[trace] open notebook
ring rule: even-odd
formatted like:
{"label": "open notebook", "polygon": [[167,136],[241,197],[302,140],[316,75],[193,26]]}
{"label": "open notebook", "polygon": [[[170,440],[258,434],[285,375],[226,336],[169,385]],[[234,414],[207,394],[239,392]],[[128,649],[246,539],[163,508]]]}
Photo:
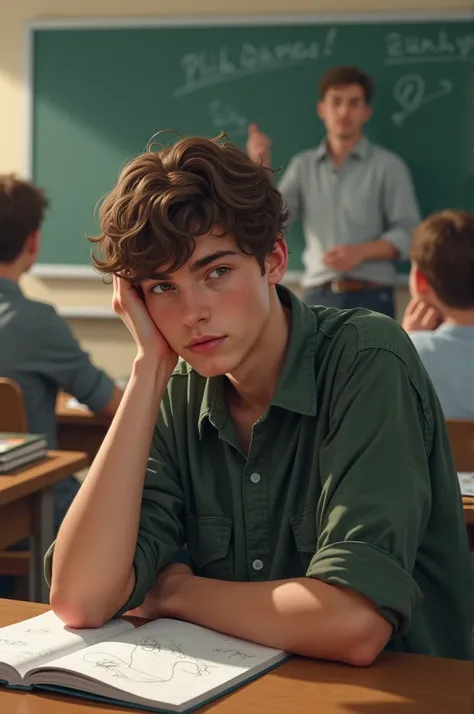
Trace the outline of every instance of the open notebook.
{"label": "open notebook", "polygon": [[272,668],[287,657],[284,652],[234,638],[194,625],[177,620],[159,619],[137,627],[123,619],[115,619],[98,629],[74,630],[67,627],[50,611],[37,617],[0,629],[0,680],[9,687],[46,689],[88,698],[102,699],[159,711],[187,712],[227,692]]}

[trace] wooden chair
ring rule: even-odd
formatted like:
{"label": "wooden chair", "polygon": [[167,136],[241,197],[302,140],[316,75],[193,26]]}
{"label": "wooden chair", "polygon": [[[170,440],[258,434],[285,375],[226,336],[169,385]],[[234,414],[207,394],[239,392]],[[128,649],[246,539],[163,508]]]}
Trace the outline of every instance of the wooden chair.
{"label": "wooden chair", "polygon": [[448,419],[446,422],[452,450],[457,472],[474,472],[474,420],[462,420]]}
{"label": "wooden chair", "polygon": [[26,409],[22,391],[19,385],[13,380],[6,378],[0,377],[0,432],[7,432],[28,433]]}
{"label": "wooden chair", "polygon": [[[14,381],[10,379],[0,377],[0,432],[27,433],[28,429],[26,409],[22,391],[19,385]],[[0,575],[5,575],[17,577],[27,577],[29,570],[29,551],[0,551]],[[15,589],[15,595],[18,596],[19,591],[23,592],[24,588],[19,583]]]}

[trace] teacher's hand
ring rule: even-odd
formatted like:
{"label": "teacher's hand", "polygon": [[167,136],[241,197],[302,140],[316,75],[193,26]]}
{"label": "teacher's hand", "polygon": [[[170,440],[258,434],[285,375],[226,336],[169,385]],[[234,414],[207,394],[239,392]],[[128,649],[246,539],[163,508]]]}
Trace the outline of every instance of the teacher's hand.
{"label": "teacher's hand", "polygon": [[323,261],[325,265],[340,273],[345,273],[354,269],[364,261],[364,249],[363,245],[355,244],[357,245],[343,245],[332,249],[323,256]]}

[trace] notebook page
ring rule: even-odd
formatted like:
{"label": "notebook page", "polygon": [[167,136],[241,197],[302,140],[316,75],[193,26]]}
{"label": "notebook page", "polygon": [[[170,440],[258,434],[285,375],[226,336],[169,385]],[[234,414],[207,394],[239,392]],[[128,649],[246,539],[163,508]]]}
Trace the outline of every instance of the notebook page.
{"label": "notebook page", "polygon": [[469,496],[474,496],[474,473],[460,472],[458,475],[461,491],[462,495]]}
{"label": "notebook page", "polygon": [[232,686],[232,680],[257,669],[283,655],[280,651],[234,638],[181,621],[163,619],[151,622],[119,637],[113,642],[104,642],[49,663],[48,667],[78,672],[115,688],[115,693],[101,687],[101,694],[120,698],[118,690],[152,701],[178,706],[226,685]]}
{"label": "notebook page", "polygon": [[0,628],[0,661],[11,665],[23,676],[30,668],[39,666],[48,660],[62,656],[96,643],[104,639],[109,639],[124,632],[134,629],[133,625],[124,620],[114,620],[97,629],[68,629],[52,610],[31,619]]}

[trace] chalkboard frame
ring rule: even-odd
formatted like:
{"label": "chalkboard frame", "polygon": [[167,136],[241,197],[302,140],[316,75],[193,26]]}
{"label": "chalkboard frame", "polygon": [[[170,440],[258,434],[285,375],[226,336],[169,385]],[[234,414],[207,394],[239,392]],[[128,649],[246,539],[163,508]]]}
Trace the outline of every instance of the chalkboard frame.
{"label": "chalkboard frame", "polygon": [[[323,24],[385,23],[457,21],[474,20],[474,10],[435,11],[366,12],[345,14],[316,13],[275,15],[250,15],[168,16],[109,18],[69,18],[36,20],[25,23],[25,73],[23,87],[24,119],[24,175],[31,179],[33,175],[33,146],[35,89],[34,82],[34,59],[35,39],[42,30],[125,29],[163,27],[206,27],[223,26],[230,27],[234,24],[256,26]],[[51,264],[38,263],[31,271],[36,277],[50,279],[103,279],[90,265]],[[298,283],[302,275],[302,270],[287,271],[284,282],[289,283]],[[399,283],[405,285],[407,281],[406,276],[400,274]]]}

